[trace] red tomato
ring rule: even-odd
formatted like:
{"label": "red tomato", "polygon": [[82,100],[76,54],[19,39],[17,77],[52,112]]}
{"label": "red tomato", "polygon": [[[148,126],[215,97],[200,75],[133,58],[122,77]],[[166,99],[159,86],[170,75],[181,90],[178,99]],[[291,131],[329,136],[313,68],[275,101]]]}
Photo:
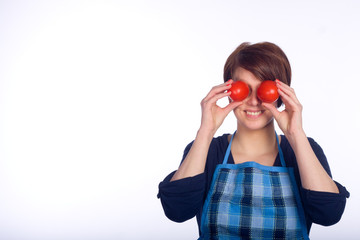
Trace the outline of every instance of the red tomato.
{"label": "red tomato", "polygon": [[257,95],[261,101],[268,103],[272,103],[274,102],[278,99],[279,95],[278,93],[278,89],[275,82],[270,80],[264,80],[260,85],[257,90]]}
{"label": "red tomato", "polygon": [[249,88],[247,84],[241,81],[235,81],[234,83],[233,81],[231,88],[228,90],[231,91],[230,98],[234,101],[242,101],[247,98],[247,97],[249,94]]}

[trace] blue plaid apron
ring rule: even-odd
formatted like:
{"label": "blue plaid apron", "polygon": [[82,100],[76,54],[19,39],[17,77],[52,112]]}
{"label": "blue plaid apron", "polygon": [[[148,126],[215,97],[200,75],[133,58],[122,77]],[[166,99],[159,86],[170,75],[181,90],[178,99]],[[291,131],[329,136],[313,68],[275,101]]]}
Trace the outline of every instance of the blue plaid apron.
{"label": "blue plaid apron", "polygon": [[276,138],[282,167],[274,167],[266,166],[253,162],[247,162],[240,164],[227,164],[234,133],[231,139],[225,155],[223,163],[218,165],[214,173],[210,189],[203,207],[201,223],[201,235],[199,239],[309,239],[306,226],[304,214],[298,190],[294,179],[293,169],[286,167],[282,151],[276,134]]}

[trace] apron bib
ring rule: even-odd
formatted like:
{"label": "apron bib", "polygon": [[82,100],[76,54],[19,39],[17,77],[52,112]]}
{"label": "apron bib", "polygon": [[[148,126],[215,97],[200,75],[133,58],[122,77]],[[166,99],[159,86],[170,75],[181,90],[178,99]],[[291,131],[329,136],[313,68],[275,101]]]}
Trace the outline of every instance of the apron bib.
{"label": "apron bib", "polygon": [[247,162],[240,164],[227,164],[232,142],[235,132],[231,139],[225,155],[223,163],[216,167],[210,189],[203,207],[201,222],[201,235],[199,239],[309,239],[306,226],[304,213],[294,176],[293,169],[286,167],[282,151],[276,134],[276,138],[282,167],[266,166],[253,162]]}

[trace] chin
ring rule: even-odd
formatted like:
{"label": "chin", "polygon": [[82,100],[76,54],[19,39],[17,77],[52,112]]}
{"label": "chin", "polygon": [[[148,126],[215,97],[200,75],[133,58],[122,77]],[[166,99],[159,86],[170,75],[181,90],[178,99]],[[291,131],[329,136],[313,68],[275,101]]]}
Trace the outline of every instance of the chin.
{"label": "chin", "polygon": [[269,127],[270,123],[266,124],[241,124],[241,126],[242,126],[248,130],[255,131],[263,129],[265,129],[268,125]]}
{"label": "chin", "polygon": [[238,124],[238,126],[241,126],[246,129],[251,130],[259,130],[267,127],[272,124],[273,124],[274,118],[271,116],[264,116],[260,118],[256,119],[249,119],[245,117],[240,117],[236,116]]}

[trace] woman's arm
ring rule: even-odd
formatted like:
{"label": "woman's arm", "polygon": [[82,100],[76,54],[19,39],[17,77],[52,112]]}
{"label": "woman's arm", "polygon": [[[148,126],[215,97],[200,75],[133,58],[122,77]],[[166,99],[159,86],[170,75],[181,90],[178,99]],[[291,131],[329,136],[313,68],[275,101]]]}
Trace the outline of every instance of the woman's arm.
{"label": "woman's arm", "polygon": [[171,180],[172,181],[194,176],[200,174],[204,172],[207,156],[209,149],[210,144],[217,130],[221,125],[228,114],[235,108],[241,104],[241,102],[233,102],[222,108],[221,108],[215,104],[219,99],[230,96],[231,92],[226,90],[231,89],[232,80],[227,81],[227,82],[217,86],[213,87],[206,97],[202,100],[201,104],[202,112],[201,124],[200,128],[197,133],[196,137],[192,146],[189,152],[177,171],[173,176]]}
{"label": "woman's arm", "polygon": [[[340,193],[327,192],[321,191],[314,191],[305,189],[301,186],[300,175],[296,158],[292,148],[291,149],[290,154],[292,161],[291,165],[295,167],[296,164],[296,169],[295,171],[299,189],[301,194],[302,201],[306,215],[308,229],[310,229],[311,223],[316,223],[321,225],[328,226],[337,223],[341,218],[345,208],[346,200],[349,196],[349,192],[339,183],[335,182]],[[308,142],[310,143],[312,149],[320,163],[328,175],[331,177],[331,171],[325,155],[320,145],[315,141],[311,138],[308,138]]]}
{"label": "woman's arm", "polygon": [[206,186],[205,174],[200,174],[196,176],[182,179],[177,181],[169,182],[175,172],[173,172],[166,177],[159,185],[159,191],[157,197],[160,198],[163,209],[166,216],[171,220],[177,222],[183,222],[194,217],[201,209],[203,205],[203,201],[205,193],[205,184]]}
{"label": "woman's arm", "polygon": [[340,184],[336,182],[339,193],[313,191],[304,189],[302,187],[301,192],[302,199],[305,211],[310,221],[307,223],[313,222],[321,225],[328,226],[332,225],[338,222],[341,218],[345,209],[346,202],[346,198],[350,196],[349,192]]}
{"label": "woman's arm", "polygon": [[180,166],[171,179],[173,181],[189,177],[193,177],[204,172],[207,156],[210,144],[213,137],[213,133],[200,129],[198,132],[196,137],[189,152],[184,160]]}
{"label": "woman's arm", "polygon": [[303,188],[308,190],[324,192],[339,193],[339,189],[335,183],[323,167],[312,149],[307,137],[303,131],[296,132],[298,133],[293,133],[292,138],[289,142],[293,149],[296,157],[300,175],[301,180]]}
{"label": "woman's arm", "polygon": [[322,166],[310,145],[306,135],[302,127],[302,106],[297,98],[293,89],[278,80],[276,80],[278,91],[285,106],[285,111],[279,112],[273,105],[264,103],[262,104],[271,111],[279,126],[285,135],[294,151],[299,169],[301,181],[303,188],[314,191],[330,192],[335,193],[340,193],[335,183]]}

